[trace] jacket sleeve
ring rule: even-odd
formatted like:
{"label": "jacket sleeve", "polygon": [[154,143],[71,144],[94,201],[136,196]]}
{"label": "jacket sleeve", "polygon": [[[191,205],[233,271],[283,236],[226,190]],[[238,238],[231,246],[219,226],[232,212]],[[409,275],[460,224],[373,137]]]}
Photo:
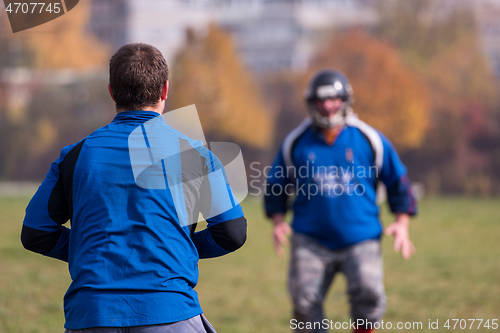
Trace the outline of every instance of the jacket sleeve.
{"label": "jacket sleeve", "polygon": [[288,189],[292,184],[287,174],[287,170],[282,153],[281,148],[267,176],[264,195],[264,202],[266,215],[269,217],[277,213],[286,213],[288,209],[289,190]]}
{"label": "jacket sleeve", "polygon": [[70,147],[66,147],[61,153],[60,159],[53,163],[45,179],[31,200],[26,210],[21,236],[21,240],[23,245],[26,249],[40,254],[67,262],[68,260],[68,247],[70,230],[62,225],[69,220],[70,215],[65,193],[64,187],[59,167]]}
{"label": "jacket sleeve", "polygon": [[221,162],[215,155],[208,151],[208,170],[207,174],[204,178],[200,191],[201,212],[208,224],[207,228],[194,234],[192,238],[201,259],[217,257],[227,254],[236,250],[242,246],[246,240],[247,223],[240,205],[233,193],[226,176],[225,171]]}
{"label": "jacket sleeve", "polygon": [[380,171],[379,178],[385,185],[387,189],[388,202],[392,212],[397,213],[406,213],[412,216],[417,215],[417,203],[408,177],[406,168],[401,161],[395,149],[389,140],[381,134],[384,151],[383,166]]}

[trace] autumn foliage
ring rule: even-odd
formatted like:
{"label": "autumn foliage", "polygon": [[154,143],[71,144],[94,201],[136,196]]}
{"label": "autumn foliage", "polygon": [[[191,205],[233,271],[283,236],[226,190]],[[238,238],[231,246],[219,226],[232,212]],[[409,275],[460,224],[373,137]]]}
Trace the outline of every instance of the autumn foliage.
{"label": "autumn foliage", "polygon": [[[243,65],[230,35],[221,28],[212,25],[203,32],[189,32],[185,44],[170,67],[171,72],[168,111],[195,103],[208,141],[233,141],[244,148],[246,162],[259,161],[269,163],[285,136],[307,116],[303,95],[305,86],[316,71],[331,68],[344,72],[352,83],[355,100],[353,108],[360,118],[384,133],[396,146],[412,180],[424,183],[427,193],[460,193],[488,195],[500,193],[500,104],[499,83],[487,61],[481,44],[479,27],[470,1],[412,0],[373,0],[379,18],[378,22],[364,30],[336,30],[326,39],[318,35],[318,48],[307,69],[260,73],[258,83]],[[56,158],[62,145],[73,143],[113,117],[113,106],[106,90],[106,68],[111,49],[87,32],[91,2],[87,0],[60,18],[29,30],[11,34],[5,16],[0,15],[0,68],[3,81],[0,88],[0,179],[33,179],[43,177],[47,165]],[[26,74],[61,74],[60,70],[70,69],[79,75],[99,66],[104,76],[81,75],[79,80],[55,85],[41,82],[9,83],[10,77],[24,78]]]}
{"label": "autumn foliage", "polygon": [[360,118],[381,131],[391,139],[400,149],[416,147],[420,146],[425,136],[428,125],[428,119],[430,100],[426,83],[412,70],[402,62],[397,50],[390,45],[374,38],[360,30],[353,30],[346,33],[337,34],[320,52],[312,63],[312,67],[307,76],[310,77],[315,71],[327,68],[337,69],[343,72],[349,79],[354,90],[355,102],[353,108]]}
{"label": "autumn foliage", "polygon": [[85,1],[80,1],[77,7],[64,15],[54,20],[28,30],[16,33],[14,36],[24,42],[32,54],[33,64],[37,69],[62,69],[85,70],[95,67],[103,67],[107,66],[111,51],[110,47],[102,43],[94,36],[86,32],[86,27],[90,17],[92,1],[87,0]]}
{"label": "autumn foliage", "polygon": [[169,99],[172,104],[172,109],[194,104],[197,108],[204,131],[208,136],[218,140],[231,140],[257,148],[263,148],[268,146],[271,136],[271,130],[272,120],[260,96],[259,89],[249,73],[244,67],[237,54],[230,35],[212,24],[204,36],[196,35],[192,30],[188,34],[187,44],[178,54],[172,67],[171,92]]}
{"label": "autumn foliage", "polygon": [[429,193],[465,193],[473,195],[485,195],[498,194],[500,186],[500,115],[499,83],[486,59],[480,36],[480,29],[473,10],[473,3],[459,0],[446,10],[439,7],[439,1],[408,0],[395,2],[381,1],[380,15],[382,19],[376,32],[377,37],[385,40],[396,46],[403,58],[425,81],[429,88],[429,95],[431,99],[429,128],[421,148],[408,151],[402,157],[407,161],[414,178],[424,182]]}

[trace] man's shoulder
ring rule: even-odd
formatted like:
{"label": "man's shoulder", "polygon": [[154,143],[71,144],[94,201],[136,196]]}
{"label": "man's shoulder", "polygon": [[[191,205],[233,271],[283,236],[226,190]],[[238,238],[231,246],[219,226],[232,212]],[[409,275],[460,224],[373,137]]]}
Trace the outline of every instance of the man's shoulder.
{"label": "man's shoulder", "polygon": [[355,129],[362,133],[362,134],[371,133],[379,135],[381,135],[381,132],[377,129],[371,125],[365,122],[358,117],[357,114],[351,114],[346,117],[346,127],[350,129]]}
{"label": "man's shoulder", "polygon": [[60,155],[56,163],[61,162],[66,158],[69,153],[74,151],[77,150],[79,151],[83,145],[86,139],[86,138],[83,139],[73,144],[63,147],[61,151]]}
{"label": "man's shoulder", "polygon": [[311,130],[311,126],[313,122],[312,117],[307,117],[294,129],[286,136],[282,143],[280,150],[280,154],[281,154],[286,165],[290,166],[293,165],[292,155],[292,151],[298,142],[302,138],[304,138],[306,133],[307,133]]}
{"label": "man's shoulder", "polygon": [[298,137],[309,129],[313,123],[313,121],[311,117],[306,117],[308,118],[303,119],[301,123],[289,132],[285,138],[284,141],[289,140],[292,138]]}
{"label": "man's shoulder", "polygon": [[366,136],[368,134],[379,136],[381,140],[385,143],[390,143],[390,140],[377,128],[359,118],[356,114],[346,117],[346,127],[352,130],[355,130],[360,133]]}
{"label": "man's shoulder", "polygon": [[312,117],[306,117],[300,124],[287,134],[287,135],[283,141],[282,146],[283,150],[287,150],[291,149],[293,145],[295,145],[297,141],[304,137],[304,134],[311,130],[311,126],[313,122],[311,118]]}

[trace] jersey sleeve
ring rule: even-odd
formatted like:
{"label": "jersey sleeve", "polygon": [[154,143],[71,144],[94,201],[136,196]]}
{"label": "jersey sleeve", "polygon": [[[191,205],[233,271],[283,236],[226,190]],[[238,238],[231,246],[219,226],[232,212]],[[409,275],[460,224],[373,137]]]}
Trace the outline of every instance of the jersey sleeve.
{"label": "jersey sleeve", "polygon": [[416,200],[414,196],[411,184],[407,175],[407,169],[401,161],[395,149],[392,144],[384,135],[380,134],[383,145],[383,166],[379,174],[379,178],[385,185],[387,189],[388,202],[392,212],[397,213],[406,213],[412,216],[417,214],[417,207]]}
{"label": "jersey sleeve", "polygon": [[63,181],[60,171],[60,165],[67,153],[71,150],[72,146],[68,146],[63,149],[58,160],[51,164],[51,167],[44,180],[31,200],[26,210],[21,236],[21,240],[24,247],[29,250],[40,254],[67,262],[68,260],[68,249],[70,230],[63,226],[70,218],[70,212],[66,197]]}
{"label": "jersey sleeve", "polygon": [[207,228],[199,232],[194,233],[193,237],[193,241],[198,250],[199,255],[201,259],[217,257],[227,254],[236,250],[242,246],[246,240],[246,234],[247,224],[241,206],[235,196],[230,186],[223,166],[219,159],[211,152],[207,150],[207,173],[204,177],[200,190],[200,210],[207,223]]}
{"label": "jersey sleeve", "polygon": [[288,207],[288,201],[289,197],[286,190],[287,186],[292,184],[290,179],[287,176],[286,167],[282,152],[281,148],[267,176],[266,184],[265,185],[264,200],[266,215],[269,217],[277,213],[286,214]]}

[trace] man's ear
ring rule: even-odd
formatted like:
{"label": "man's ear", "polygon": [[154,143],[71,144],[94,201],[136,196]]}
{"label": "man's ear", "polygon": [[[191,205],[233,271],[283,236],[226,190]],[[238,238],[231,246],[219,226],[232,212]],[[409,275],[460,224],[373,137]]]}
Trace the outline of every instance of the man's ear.
{"label": "man's ear", "polygon": [[108,91],[113,101],[115,101],[114,97],[113,96],[111,88],[110,83],[108,83]]}
{"label": "man's ear", "polygon": [[168,96],[169,83],[168,79],[164,84],[162,88],[161,97],[161,101],[166,100]]}

